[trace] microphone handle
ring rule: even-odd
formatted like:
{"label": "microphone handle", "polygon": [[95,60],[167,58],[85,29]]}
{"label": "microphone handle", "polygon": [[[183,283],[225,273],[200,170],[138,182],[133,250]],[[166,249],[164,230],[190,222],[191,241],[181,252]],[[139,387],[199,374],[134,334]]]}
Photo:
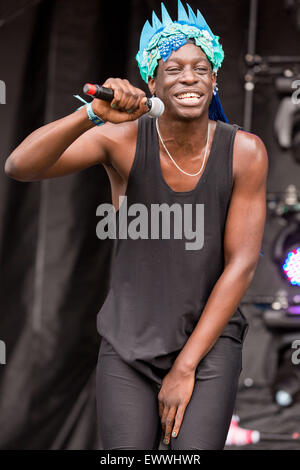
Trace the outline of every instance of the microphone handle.
{"label": "microphone handle", "polygon": [[[95,84],[86,83],[83,88],[83,92],[86,94],[105,101],[110,102],[113,100],[114,96],[114,92],[112,89],[108,88]],[[148,97],[147,101],[147,105],[149,109],[150,111],[152,106],[152,101]]]}

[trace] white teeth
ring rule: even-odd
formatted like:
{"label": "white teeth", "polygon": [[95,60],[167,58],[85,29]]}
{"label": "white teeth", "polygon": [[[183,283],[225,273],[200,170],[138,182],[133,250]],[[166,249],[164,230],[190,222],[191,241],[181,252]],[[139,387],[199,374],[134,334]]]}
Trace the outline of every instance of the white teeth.
{"label": "white teeth", "polygon": [[190,98],[200,98],[200,96],[198,94],[194,93],[183,93],[185,94],[181,94],[177,96],[179,99]]}

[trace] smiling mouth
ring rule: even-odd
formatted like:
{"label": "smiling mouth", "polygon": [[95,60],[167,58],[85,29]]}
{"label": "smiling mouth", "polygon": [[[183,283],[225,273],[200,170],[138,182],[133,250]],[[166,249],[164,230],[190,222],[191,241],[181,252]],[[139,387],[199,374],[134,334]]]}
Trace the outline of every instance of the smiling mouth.
{"label": "smiling mouth", "polygon": [[180,102],[180,104],[190,106],[194,106],[199,104],[204,95],[202,95],[194,93],[184,93],[176,96],[175,97],[178,102]]}

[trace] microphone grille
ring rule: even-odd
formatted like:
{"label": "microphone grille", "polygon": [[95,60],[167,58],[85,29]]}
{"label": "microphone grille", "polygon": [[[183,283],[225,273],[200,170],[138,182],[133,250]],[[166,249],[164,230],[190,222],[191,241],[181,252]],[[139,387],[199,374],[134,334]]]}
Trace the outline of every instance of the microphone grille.
{"label": "microphone grille", "polygon": [[154,118],[159,116],[164,112],[165,108],[164,103],[158,97],[154,97],[150,99],[152,104],[151,109],[148,114],[149,114],[149,116]]}

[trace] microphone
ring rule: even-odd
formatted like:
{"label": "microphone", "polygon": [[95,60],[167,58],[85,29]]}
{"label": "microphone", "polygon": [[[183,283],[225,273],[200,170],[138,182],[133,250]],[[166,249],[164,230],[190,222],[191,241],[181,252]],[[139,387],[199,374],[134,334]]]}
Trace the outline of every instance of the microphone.
{"label": "microphone", "polygon": [[[114,90],[95,84],[86,83],[83,88],[83,92],[86,94],[105,101],[110,102],[114,99]],[[149,110],[146,114],[153,118],[160,116],[164,111],[165,107],[163,102],[157,97],[148,98],[146,103]]]}

